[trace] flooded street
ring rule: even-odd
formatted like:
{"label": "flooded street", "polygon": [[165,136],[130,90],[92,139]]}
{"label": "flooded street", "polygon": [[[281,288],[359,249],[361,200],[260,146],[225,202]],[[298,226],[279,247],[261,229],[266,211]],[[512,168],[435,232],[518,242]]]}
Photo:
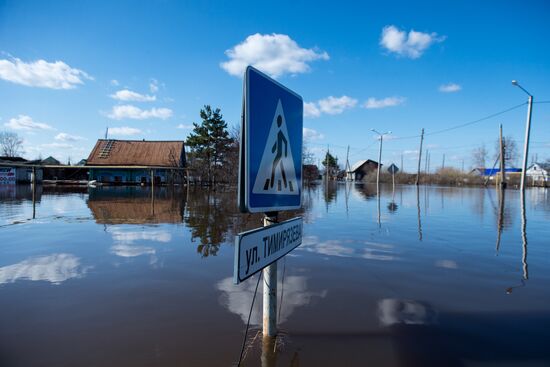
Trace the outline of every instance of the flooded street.
{"label": "flooded street", "polygon": [[[527,188],[523,209],[519,190],[506,190],[504,196],[494,189],[399,186],[382,186],[382,197],[377,201],[376,186],[342,183],[303,190],[304,237],[302,245],[278,262],[279,326],[281,333],[277,346],[265,346],[262,358],[261,331],[261,286],[253,310],[244,366],[550,366],[550,197],[547,189]],[[176,190],[156,187],[154,197],[148,187],[100,187],[93,189],[38,188],[34,209],[30,186],[0,186],[0,366],[229,366],[237,363],[258,275],[237,286],[233,284],[234,234],[261,226],[262,215],[238,214],[235,192],[195,188]]]}

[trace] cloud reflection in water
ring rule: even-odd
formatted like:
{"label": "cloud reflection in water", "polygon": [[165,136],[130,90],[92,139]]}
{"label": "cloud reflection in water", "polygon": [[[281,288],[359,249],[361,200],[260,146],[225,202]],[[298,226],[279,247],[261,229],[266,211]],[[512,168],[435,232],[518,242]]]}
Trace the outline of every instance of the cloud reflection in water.
{"label": "cloud reflection in water", "polygon": [[79,278],[83,276],[89,268],[81,266],[79,258],[71,254],[61,253],[51,255],[31,258],[15,264],[6,266],[0,268],[0,284],[12,283],[19,279],[35,281],[47,281],[57,285],[71,278]]}
{"label": "cloud reflection in water", "polygon": [[[238,285],[233,284],[233,279],[230,277],[222,280],[215,286],[221,292],[220,303],[231,312],[240,316],[244,323],[247,322],[256,284],[256,277]],[[283,322],[287,320],[297,307],[301,307],[307,305],[316,297],[324,298],[327,293],[326,289],[320,292],[315,292],[307,291],[307,278],[304,276],[286,276],[284,280],[284,295],[280,312],[280,318],[277,322]],[[261,298],[262,288],[259,286],[250,323],[257,326],[262,325],[262,302]],[[278,292],[280,297],[282,286],[280,280],[278,283]]]}
{"label": "cloud reflection in water", "polygon": [[302,245],[297,248],[298,250],[311,252],[327,256],[361,258],[371,260],[387,261],[396,260],[397,258],[394,254],[394,246],[390,244],[384,244],[366,241],[362,241],[348,240],[344,241],[340,240],[332,240],[322,241],[316,236],[304,236],[302,243]]}
{"label": "cloud reflection in water", "polygon": [[140,231],[132,230],[125,230],[124,227],[113,227],[108,231],[111,233],[114,243],[111,248],[111,252],[116,255],[122,257],[134,257],[144,255],[155,255],[156,251],[153,247],[141,245],[137,245],[136,242],[141,241],[150,241],[163,243],[167,243],[171,241],[172,237],[169,232],[160,230],[148,230],[144,229]]}

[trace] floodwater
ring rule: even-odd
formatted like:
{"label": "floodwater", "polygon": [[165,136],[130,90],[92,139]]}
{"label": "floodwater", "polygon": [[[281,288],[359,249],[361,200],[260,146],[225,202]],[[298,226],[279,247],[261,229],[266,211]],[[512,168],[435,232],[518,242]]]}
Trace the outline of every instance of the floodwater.
{"label": "floodwater", "polygon": [[[263,345],[258,333],[261,326],[261,284],[252,314],[243,366],[550,366],[550,197],[547,189],[528,189],[523,200],[518,190],[506,190],[504,197],[493,188],[395,187],[383,186],[379,201],[374,187],[341,183],[304,191],[304,233],[303,244],[278,262],[279,336],[275,344]],[[38,187],[34,196],[29,186],[0,187],[0,366],[229,366],[237,364],[257,280],[257,275],[237,286],[232,282],[235,233],[260,226],[262,216],[237,214],[235,192],[194,188],[177,190],[155,189],[154,199],[149,188],[101,187],[93,189],[55,189]]]}

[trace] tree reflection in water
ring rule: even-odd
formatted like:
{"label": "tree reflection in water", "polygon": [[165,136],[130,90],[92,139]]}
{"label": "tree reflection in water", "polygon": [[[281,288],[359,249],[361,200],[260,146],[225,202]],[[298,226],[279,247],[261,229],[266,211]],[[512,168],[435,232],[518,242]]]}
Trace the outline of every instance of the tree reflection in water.
{"label": "tree reflection in water", "polygon": [[[192,187],[189,192],[184,218],[184,222],[191,231],[191,237],[192,241],[198,240],[197,251],[203,258],[210,256],[216,256],[222,244],[233,241],[234,236],[240,232],[260,227],[262,226],[263,213],[245,214],[238,212],[236,188],[215,190],[210,188]],[[303,214],[306,210],[280,212],[279,221],[283,221]],[[307,207],[311,200],[306,193],[303,200],[303,207]]]}
{"label": "tree reflection in water", "polygon": [[210,189],[203,189],[194,187],[190,189],[184,220],[191,232],[191,238],[193,243],[197,238],[200,242],[197,247],[197,252],[203,257],[214,256],[218,253],[220,245],[225,242],[238,219],[234,191],[214,191]]}

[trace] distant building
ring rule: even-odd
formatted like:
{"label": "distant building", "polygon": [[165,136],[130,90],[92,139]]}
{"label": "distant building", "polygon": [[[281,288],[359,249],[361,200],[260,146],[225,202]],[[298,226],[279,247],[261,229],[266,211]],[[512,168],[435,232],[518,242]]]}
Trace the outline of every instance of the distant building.
{"label": "distant building", "polygon": [[[150,169],[146,168],[133,168],[133,166],[154,168],[155,183],[165,183],[172,182],[182,176],[180,171],[173,170],[173,168],[183,168],[185,164],[184,141],[160,141],[99,139],[87,159],[86,166],[94,166],[89,169],[89,179],[104,183],[127,184],[143,184],[151,182]],[[100,169],[96,166],[107,166]]]}
{"label": "distant building", "polygon": [[61,165],[60,161],[51,156],[49,156],[41,161],[41,164],[44,165]]}
{"label": "distant building", "polygon": [[369,159],[367,160],[361,160],[355,163],[346,174],[346,179],[356,181],[360,181],[367,175],[371,172],[378,170],[378,163],[375,161]]}
{"label": "distant building", "polygon": [[[24,167],[27,165],[39,163],[35,161],[29,161],[20,157],[0,157],[0,185],[7,185],[19,183],[30,183],[32,180],[33,167]],[[43,178],[43,172],[41,168],[35,168],[36,176],[36,182],[41,182]]]}
{"label": "distant building", "polygon": [[[471,174],[478,175],[484,177],[488,177],[491,179],[495,176],[500,173],[500,168],[493,168],[495,169],[487,168],[475,168],[469,173]],[[522,173],[520,168],[505,168],[505,173],[506,177],[509,177],[510,175],[514,175]]]}
{"label": "distant building", "polygon": [[546,182],[550,181],[550,163],[534,163],[526,170],[526,174],[528,178],[529,178],[534,182],[540,183],[542,182]]}

